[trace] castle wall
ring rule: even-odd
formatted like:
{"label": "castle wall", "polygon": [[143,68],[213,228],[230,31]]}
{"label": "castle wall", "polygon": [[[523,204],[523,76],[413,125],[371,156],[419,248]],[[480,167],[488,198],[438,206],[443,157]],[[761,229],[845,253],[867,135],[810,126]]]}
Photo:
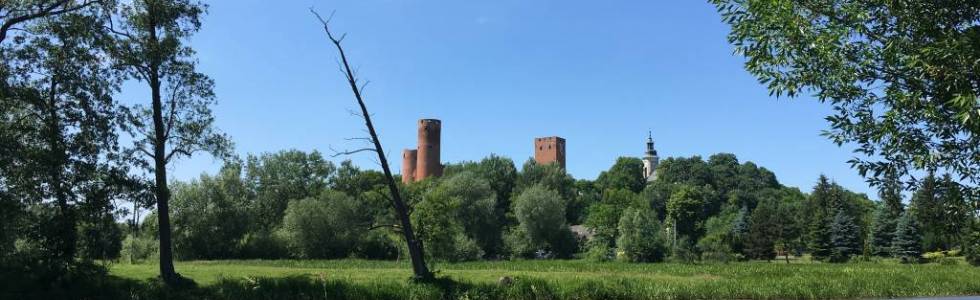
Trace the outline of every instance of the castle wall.
{"label": "castle wall", "polygon": [[418,137],[417,164],[415,176],[414,180],[421,180],[431,176],[442,176],[442,166],[440,161],[441,141],[441,121],[436,119],[420,119],[418,126]]}
{"label": "castle wall", "polygon": [[401,172],[402,178],[402,182],[406,184],[414,182],[415,180],[417,161],[417,149],[404,149],[403,152],[402,165]]}
{"label": "castle wall", "polygon": [[558,163],[560,168],[565,169],[566,165],[565,163],[566,151],[565,139],[555,136],[550,137],[543,137],[535,138],[534,146],[535,146],[534,158],[537,163],[540,164]]}

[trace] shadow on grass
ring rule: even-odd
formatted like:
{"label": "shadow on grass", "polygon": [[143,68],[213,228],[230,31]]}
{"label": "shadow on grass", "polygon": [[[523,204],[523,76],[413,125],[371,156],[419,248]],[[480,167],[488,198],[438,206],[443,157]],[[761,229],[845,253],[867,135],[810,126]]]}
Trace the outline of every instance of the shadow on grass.
{"label": "shadow on grass", "polygon": [[551,286],[542,280],[527,278],[515,278],[512,283],[504,285],[486,283],[478,284],[457,281],[444,277],[427,282],[395,281],[384,281],[357,283],[334,279],[326,279],[313,275],[281,277],[250,277],[222,278],[212,284],[202,286],[189,282],[176,287],[167,286],[158,278],[142,280],[126,278],[110,275],[103,268],[96,266],[86,266],[55,274],[42,270],[26,268],[0,270],[0,299],[221,299],[238,300],[261,299],[557,299],[561,298]]}

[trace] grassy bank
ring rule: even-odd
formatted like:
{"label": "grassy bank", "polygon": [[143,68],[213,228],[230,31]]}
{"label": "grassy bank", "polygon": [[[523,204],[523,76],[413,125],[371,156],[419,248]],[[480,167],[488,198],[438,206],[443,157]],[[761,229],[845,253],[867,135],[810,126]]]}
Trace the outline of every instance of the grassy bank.
{"label": "grassy bank", "polygon": [[[202,261],[177,263],[178,272],[196,281],[198,286],[179,290],[164,289],[154,278],[157,271],[156,264],[115,264],[110,267],[110,280],[102,284],[113,291],[112,298],[174,298],[245,299],[359,299],[382,298],[425,299],[635,299],[750,298],[754,299],[795,298],[853,298],[964,295],[980,294],[980,268],[963,265],[904,265],[892,263],[810,264],[793,264],[758,262],[692,265],[667,263],[659,264],[597,263],[579,260],[559,261],[478,262],[435,265],[442,280],[436,283],[418,284],[407,283],[410,272],[408,264],[397,262],[346,260],[322,261]],[[511,285],[500,285],[497,280],[504,275],[515,279]]]}

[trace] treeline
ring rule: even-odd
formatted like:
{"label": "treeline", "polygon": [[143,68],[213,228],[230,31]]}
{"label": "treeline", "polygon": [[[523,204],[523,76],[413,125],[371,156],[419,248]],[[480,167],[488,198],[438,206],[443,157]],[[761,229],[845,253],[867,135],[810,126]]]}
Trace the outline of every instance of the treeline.
{"label": "treeline", "polygon": [[[821,176],[809,194],[780,184],[772,172],[751,162],[740,163],[734,155],[721,153],[704,160],[699,157],[665,159],[658,168],[656,181],[647,183],[642,176],[642,162],[635,158],[621,158],[595,180],[574,179],[555,165],[539,165],[530,159],[518,170],[511,159],[492,155],[480,161],[446,165],[444,176],[401,186],[412,207],[412,220],[430,258],[448,261],[488,259],[584,257],[597,260],[623,260],[639,262],[714,260],[727,261],[811,255],[816,260],[843,262],[859,257],[895,257],[907,262],[919,262],[924,252],[937,251],[970,254],[975,262],[977,223],[975,204],[956,192],[958,184],[949,177],[929,177],[905,207],[900,184],[883,186],[880,203],[848,190]],[[405,257],[380,172],[356,168],[348,160],[337,166],[317,153],[292,150],[229,161],[216,176],[203,175],[197,180],[175,184],[172,207],[176,256],[181,259],[275,258],[338,258],[397,259]],[[155,217],[147,217],[138,231],[130,233],[122,250],[124,259],[145,259],[149,252],[140,248],[152,244]]]}

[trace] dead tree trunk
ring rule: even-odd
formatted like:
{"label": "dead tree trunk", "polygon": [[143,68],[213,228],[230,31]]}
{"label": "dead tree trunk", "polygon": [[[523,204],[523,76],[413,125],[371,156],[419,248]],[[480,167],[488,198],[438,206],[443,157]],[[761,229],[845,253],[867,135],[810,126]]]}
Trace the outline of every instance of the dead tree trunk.
{"label": "dead tree trunk", "polygon": [[359,86],[357,77],[352,70],[341,44],[344,37],[335,38],[329,29],[329,18],[325,20],[311,8],[311,11],[322,24],[328,37],[339,53],[343,71],[361,111],[360,115],[364,120],[374,149],[364,149],[376,152],[391,194],[390,199],[400,222],[402,235],[406,241],[413,268],[414,280],[428,280],[433,278],[433,274],[429,270],[425,262],[422,243],[416,236],[410,220],[408,208],[401,196],[395,180],[391,172],[381,144],[361,94],[361,89],[364,85]]}

